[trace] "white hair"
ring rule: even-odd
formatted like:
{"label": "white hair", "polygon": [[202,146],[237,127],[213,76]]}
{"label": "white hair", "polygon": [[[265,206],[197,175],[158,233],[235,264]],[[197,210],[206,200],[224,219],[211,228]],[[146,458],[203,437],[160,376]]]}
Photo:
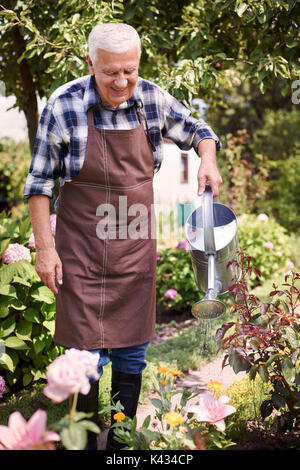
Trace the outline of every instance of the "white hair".
{"label": "white hair", "polygon": [[95,64],[97,60],[97,50],[102,49],[108,52],[117,53],[121,53],[126,52],[134,47],[138,47],[139,58],[141,54],[141,40],[136,30],[130,25],[123,23],[103,23],[105,24],[96,25],[91,31],[88,38],[89,55],[93,64]]}

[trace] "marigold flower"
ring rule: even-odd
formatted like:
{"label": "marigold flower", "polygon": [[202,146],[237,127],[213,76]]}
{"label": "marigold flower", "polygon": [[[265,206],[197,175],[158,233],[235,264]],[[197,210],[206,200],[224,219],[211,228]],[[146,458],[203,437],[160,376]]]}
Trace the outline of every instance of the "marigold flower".
{"label": "marigold flower", "polygon": [[167,423],[172,426],[178,426],[182,424],[184,420],[183,416],[180,413],[173,411],[165,414],[164,417]]}
{"label": "marigold flower", "polygon": [[221,391],[223,390],[223,386],[222,383],[221,383],[217,381],[210,381],[207,385],[207,389],[211,391]]}
{"label": "marigold flower", "polygon": [[169,370],[168,372],[173,376],[180,376],[182,375],[182,371],[178,370]]}
{"label": "marigold flower", "polygon": [[125,414],[123,412],[119,412],[115,414],[114,413],[113,418],[118,422],[123,421],[125,418]]}
{"label": "marigold flower", "polygon": [[164,386],[168,385],[167,384],[167,382],[168,381],[165,380],[161,381],[161,384]]}
{"label": "marigold flower", "polygon": [[162,366],[158,366],[158,370],[157,368],[158,373],[164,374],[169,372],[169,369],[166,367]]}

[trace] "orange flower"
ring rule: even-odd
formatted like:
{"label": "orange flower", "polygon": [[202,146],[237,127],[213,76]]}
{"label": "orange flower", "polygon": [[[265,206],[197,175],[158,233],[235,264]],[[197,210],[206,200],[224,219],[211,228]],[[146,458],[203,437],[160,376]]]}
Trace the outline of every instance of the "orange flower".
{"label": "orange flower", "polygon": [[207,389],[211,391],[221,391],[223,390],[223,386],[222,383],[221,383],[217,381],[210,381],[207,385]]}
{"label": "orange flower", "polygon": [[167,367],[162,366],[158,366],[158,373],[164,374],[170,371],[169,370]]}
{"label": "orange flower", "polygon": [[125,418],[125,414],[123,412],[119,412],[117,413],[112,417],[118,422],[123,421]]}
{"label": "orange flower", "polygon": [[165,380],[161,381],[161,384],[164,386],[168,385],[167,384],[167,382],[168,381]]}
{"label": "orange flower", "polygon": [[182,375],[182,371],[178,370],[169,370],[168,373],[169,373],[173,376],[178,376]]}
{"label": "orange flower", "polygon": [[169,412],[164,415],[166,422],[172,426],[177,426],[183,423],[184,419],[182,415],[180,413],[173,411],[174,412]]}

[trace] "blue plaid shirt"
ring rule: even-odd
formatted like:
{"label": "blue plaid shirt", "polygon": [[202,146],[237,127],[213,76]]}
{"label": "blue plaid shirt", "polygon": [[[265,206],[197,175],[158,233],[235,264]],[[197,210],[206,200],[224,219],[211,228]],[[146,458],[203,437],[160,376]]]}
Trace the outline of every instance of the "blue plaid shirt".
{"label": "blue plaid shirt", "polygon": [[36,137],[32,159],[24,190],[24,199],[37,194],[43,194],[53,198],[53,188],[55,179],[60,178],[61,185],[77,176],[82,167],[84,161],[88,135],[87,112],[89,108],[98,105],[94,111],[94,118],[95,126],[100,129],[130,129],[138,127],[139,123],[134,105],[137,100],[139,106],[144,108],[152,141],[157,149],[154,153],[154,164],[155,172],[159,170],[163,157],[163,138],[169,138],[182,150],[189,150],[193,147],[196,151],[199,143],[202,139],[211,138],[216,141],[217,151],[221,146],[218,138],[209,126],[202,120],[195,119],[187,107],[155,84],[142,78],[138,79],[134,92],[131,98],[116,110],[101,103],[100,97],[96,90],[94,76],[88,75],[72,81],[58,88],[50,97],[42,113]]}

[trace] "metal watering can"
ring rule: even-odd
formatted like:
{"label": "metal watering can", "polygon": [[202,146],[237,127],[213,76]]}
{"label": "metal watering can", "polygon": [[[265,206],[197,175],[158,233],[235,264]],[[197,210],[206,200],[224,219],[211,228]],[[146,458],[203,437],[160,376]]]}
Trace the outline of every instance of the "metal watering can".
{"label": "metal watering can", "polygon": [[225,313],[226,307],[224,303],[216,299],[217,296],[227,294],[229,286],[238,280],[241,274],[239,267],[234,263],[228,264],[229,262],[237,259],[237,252],[239,248],[237,230],[237,220],[235,215],[230,208],[213,200],[213,195],[210,186],[206,184],[206,188],[202,196],[202,205],[192,212],[185,223],[185,235],[189,245],[195,281],[199,289],[205,293],[205,297],[192,306],[192,314],[198,319],[212,319],[217,318]]}

